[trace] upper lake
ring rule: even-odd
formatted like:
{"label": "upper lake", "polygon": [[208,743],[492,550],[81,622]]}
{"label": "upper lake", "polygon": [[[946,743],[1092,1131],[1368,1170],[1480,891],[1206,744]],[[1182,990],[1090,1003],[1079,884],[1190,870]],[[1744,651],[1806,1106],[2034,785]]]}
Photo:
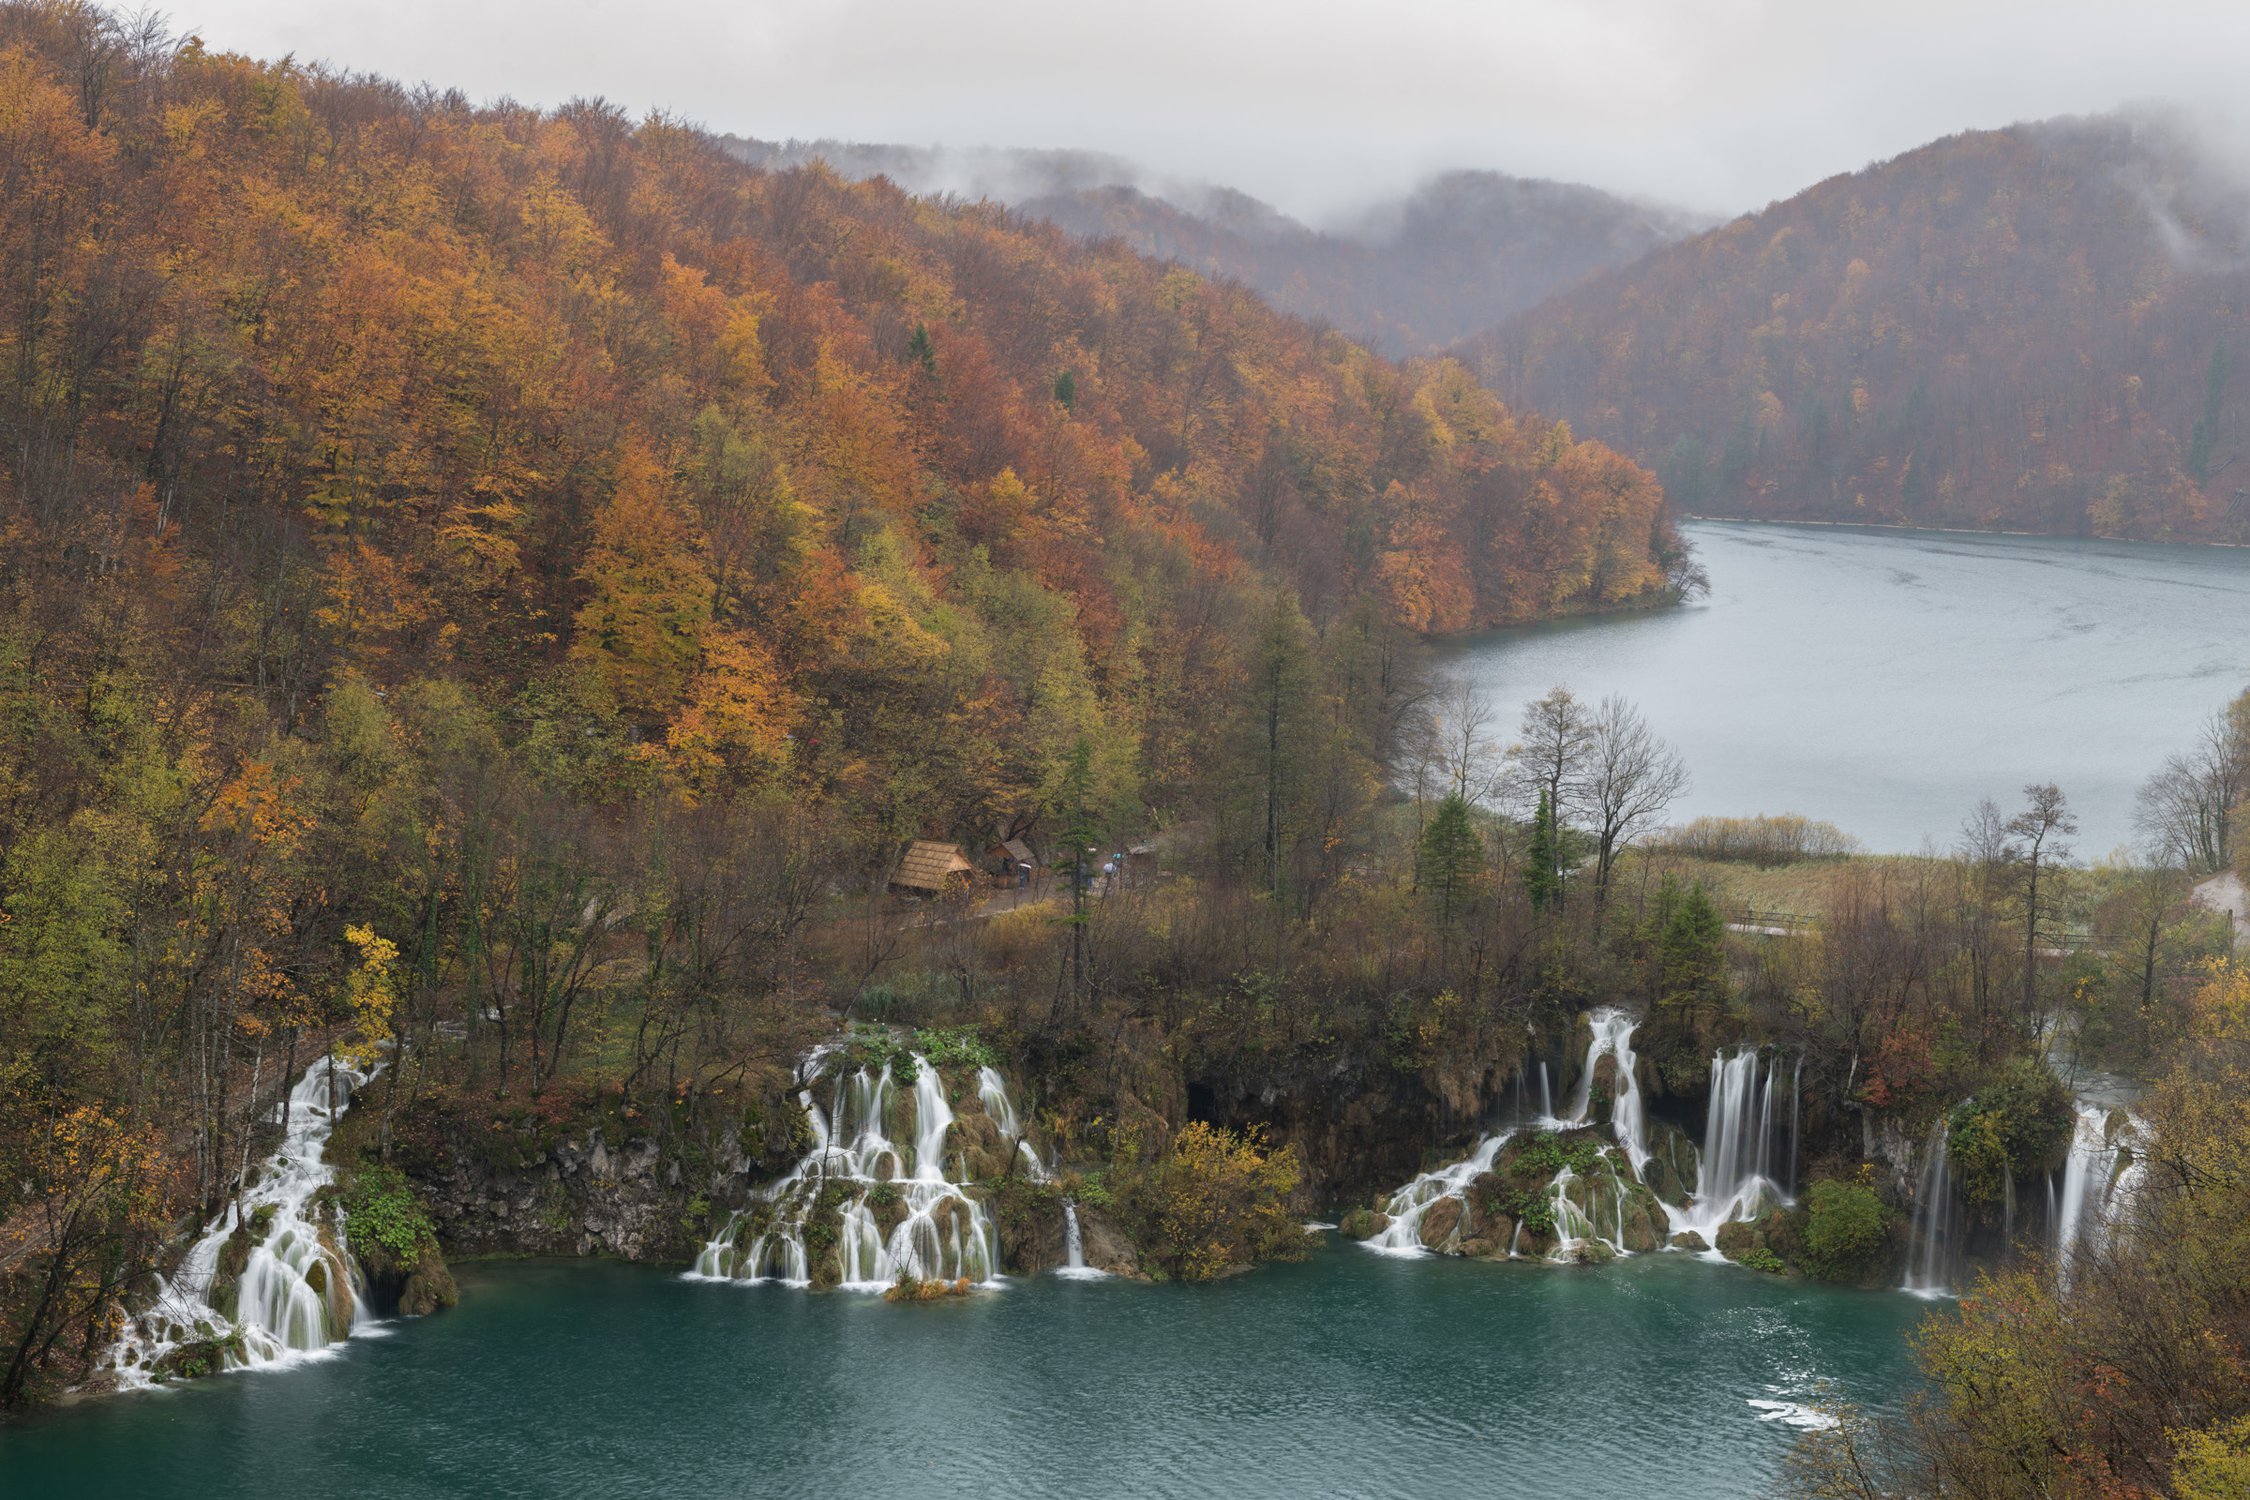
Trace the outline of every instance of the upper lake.
{"label": "upper lake", "polygon": [[2099,857],[2131,840],[2134,791],[2215,710],[2250,683],[2250,550],[1865,529],[1698,522],[1683,527],[1711,578],[1711,597],[1676,610],[1512,629],[1451,644],[1442,655],[1447,670],[1488,688],[1511,736],[1524,703],[1563,683],[1586,700],[1622,693],[1686,756],[1693,782],[1673,817],[1793,812],[1833,822],[1881,853],[1950,845],[1979,798],[1990,795],[2011,811],[2029,781],[2060,784],[2080,818],[2079,854]]}

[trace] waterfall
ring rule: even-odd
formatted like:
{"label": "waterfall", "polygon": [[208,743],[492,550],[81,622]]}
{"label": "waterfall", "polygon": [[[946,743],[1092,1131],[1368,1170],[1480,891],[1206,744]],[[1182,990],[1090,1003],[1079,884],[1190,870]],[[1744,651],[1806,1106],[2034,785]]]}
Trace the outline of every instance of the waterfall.
{"label": "waterfall", "polygon": [[1793,1068],[1792,1078],[1789,1167],[1787,1180],[1782,1184],[1786,1200],[1794,1205],[1798,1184],[1798,1160],[1800,1135],[1801,1081],[1803,1055],[1800,1051]]}
{"label": "waterfall", "polygon": [[2131,1150],[2130,1142],[2138,1122],[2126,1115],[2113,1130],[2111,1112],[2097,1104],[2080,1102],[2058,1202],[2050,1185],[2052,1246],[2059,1275],[2067,1282],[2073,1260],[2083,1252],[2097,1252],[2109,1242],[2121,1213],[2129,1205],[2144,1168],[2138,1153]]}
{"label": "waterfall", "polygon": [[1637,1059],[1630,1042],[1637,1023],[1620,1009],[1604,1008],[1590,1015],[1591,1037],[1584,1066],[1566,1124],[1587,1124],[1591,1108],[1591,1094],[1597,1065],[1606,1055],[1615,1061],[1615,1086],[1610,1120],[1617,1140],[1625,1150],[1637,1178],[1648,1160],[1644,1114],[1637,1078]]}
{"label": "waterfall", "polygon": [[1102,1279],[1110,1273],[1085,1263],[1083,1237],[1075,1202],[1066,1198],[1064,1202],[1065,1263],[1055,1274],[1068,1279]]}
{"label": "waterfall", "polygon": [[1461,1200],[1472,1181],[1491,1168],[1502,1146],[1516,1133],[1505,1129],[1484,1139],[1470,1156],[1448,1166],[1422,1174],[1391,1195],[1384,1210],[1391,1222],[1375,1235],[1362,1242],[1369,1248],[1388,1255],[1419,1256],[1428,1248],[1449,1249],[1458,1237],[1458,1224],[1439,1247],[1425,1247],[1421,1238],[1421,1226],[1430,1209],[1441,1200]]}
{"label": "waterfall", "polygon": [[333,1127],[354,1095],[382,1066],[357,1067],[325,1057],[307,1069],[272,1116],[285,1126],[283,1140],[236,1202],[212,1219],[170,1278],[160,1279],[152,1306],[129,1319],[105,1360],[123,1389],[146,1387],[162,1375],[165,1360],[190,1345],[212,1344],[218,1370],[267,1367],[313,1358],[366,1323],[359,1270],[349,1255],[340,1218],[313,1198],[335,1178],[323,1155]]}
{"label": "waterfall", "polygon": [[1021,1123],[1002,1075],[989,1065],[979,1068],[977,1077],[980,1099],[1004,1141],[1013,1140],[1029,1175],[1036,1182],[1050,1181],[1052,1174],[1046,1162],[1042,1159]]}
{"label": "waterfall", "polygon": [[1942,1119],[1933,1130],[1930,1149],[1917,1188],[1911,1231],[1908,1274],[1904,1289],[1913,1295],[1932,1298],[1952,1295],[1950,1272],[1952,1245],[1951,1181],[1947,1153],[1948,1149],[1946,1125]]}
{"label": "waterfall", "polygon": [[[1554,1256],[1567,1260],[1588,1242],[1599,1241],[1624,1255],[1626,1204],[1650,1157],[1644,1108],[1637,1077],[1637,1057],[1630,1042],[1637,1024],[1622,1011],[1606,1007],[1588,1017],[1592,1033],[1583,1070],[1562,1119],[1553,1114],[1548,1068],[1539,1063],[1542,1114],[1536,1124],[1562,1132],[1589,1125],[1595,1072],[1604,1057],[1615,1062],[1610,1121],[1614,1138],[1628,1159],[1630,1180],[1607,1163],[1597,1172],[1582,1179],[1565,1166],[1546,1190],[1555,1214],[1559,1244]],[[1463,1219],[1458,1216],[1433,1245],[1425,1242],[1424,1223],[1440,1202],[1463,1200],[1471,1183],[1493,1168],[1504,1146],[1519,1133],[1512,1127],[1487,1135],[1466,1158],[1419,1175],[1392,1194],[1383,1208],[1390,1222],[1361,1243],[1377,1253],[1406,1256],[1458,1250]]]}
{"label": "waterfall", "polygon": [[1617,1171],[1611,1159],[1605,1154],[1591,1176],[1581,1177],[1567,1164],[1560,1169],[1551,1183],[1548,1194],[1558,1242],[1552,1258],[1565,1261],[1576,1260],[1589,1244],[1600,1242],[1611,1254],[1621,1257],[1630,1254],[1625,1245],[1625,1211],[1632,1187]]}
{"label": "waterfall", "polygon": [[1775,1129],[1775,1090],[1780,1060],[1769,1060],[1761,1076],[1758,1049],[1743,1047],[1730,1056],[1715,1053],[1705,1135],[1696,1188],[1689,1205],[1669,1209],[1676,1230],[1691,1230],[1715,1245],[1717,1231],[1728,1222],[1753,1220],[1770,1202],[1792,1202],[1799,1114],[1795,1094],[1802,1059],[1792,1073],[1790,1184],[1777,1182],[1774,1167]]}
{"label": "waterfall", "polygon": [[[812,1130],[813,1148],[785,1176],[733,1216],[702,1252],[691,1275],[702,1278],[809,1286],[833,1269],[840,1286],[883,1291],[905,1276],[920,1281],[994,1282],[1000,1270],[998,1231],[982,1202],[966,1190],[975,1179],[964,1152],[947,1160],[958,1122],[936,1067],[912,1053],[913,1083],[903,1089],[888,1064],[833,1075],[825,1110],[817,1096],[835,1048],[823,1046],[801,1065],[799,1101]],[[1002,1077],[990,1067],[977,1072],[978,1095],[1001,1149],[1020,1153],[1034,1181],[1051,1181],[1051,1173],[1025,1134]],[[1075,1245],[1075,1205],[1066,1205],[1066,1230]]]}

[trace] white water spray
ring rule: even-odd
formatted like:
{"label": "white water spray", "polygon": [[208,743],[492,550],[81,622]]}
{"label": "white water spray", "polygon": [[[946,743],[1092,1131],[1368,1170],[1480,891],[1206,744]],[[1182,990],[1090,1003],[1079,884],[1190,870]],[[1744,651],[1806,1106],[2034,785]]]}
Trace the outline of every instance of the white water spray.
{"label": "white water spray", "polygon": [[[131,1318],[104,1362],[124,1390],[155,1384],[167,1359],[190,1344],[209,1344],[220,1370],[273,1367],[317,1357],[368,1323],[362,1303],[360,1270],[349,1254],[340,1215],[312,1201],[335,1177],[323,1154],[335,1124],[356,1092],[380,1070],[380,1064],[363,1069],[325,1057],[308,1068],[276,1111],[277,1122],[286,1117],[284,1140],[237,1202],[213,1219],[170,1278],[160,1279],[153,1305]],[[241,1262],[238,1276],[222,1276],[222,1267],[230,1258]],[[236,1243],[231,1258],[228,1244],[239,1233],[254,1244]]]}
{"label": "white water spray", "polygon": [[1917,1187],[1911,1231],[1908,1273],[1903,1290],[1920,1297],[1937,1298],[1953,1295],[1950,1270],[1953,1245],[1952,1185],[1948,1161],[1947,1125],[1942,1119],[1933,1130],[1930,1148]]}
{"label": "white water spray", "polygon": [[1417,1177],[1393,1194],[1384,1208],[1390,1224],[1362,1244],[1379,1253],[1398,1256],[1417,1256],[1432,1248],[1440,1252],[1457,1247],[1460,1238],[1458,1221],[1437,1247],[1425,1246],[1421,1236],[1423,1221],[1439,1201],[1462,1201],[1469,1185],[1484,1172],[1490,1171],[1501,1148],[1516,1133],[1505,1130],[1485,1138],[1468,1158]]}
{"label": "white water spray", "polygon": [[[1605,1153],[1596,1169],[1583,1178],[1565,1166],[1545,1190],[1555,1219],[1557,1242],[1552,1258],[1570,1260],[1596,1241],[1616,1255],[1627,1255],[1625,1221],[1631,1190],[1639,1184],[1650,1153],[1632,1039],[1636,1022],[1621,1010],[1606,1007],[1588,1016],[1591,1035],[1582,1071],[1571,1093],[1565,1117],[1553,1115],[1547,1069],[1539,1064],[1543,1114],[1535,1126],[1557,1132],[1586,1128],[1591,1122],[1595,1075],[1604,1058],[1614,1061],[1609,1119],[1614,1138],[1627,1157],[1627,1171],[1621,1174]],[[1389,1224],[1360,1243],[1377,1253],[1400,1256],[1459,1252],[1467,1216],[1467,1188],[1493,1167],[1505,1145],[1519,1132],[1509,1127],[1485,1137],[1468,1157],[1416,1177],[1392,1194],[1383,1209]],[[1433,1211],[1447,1202],[1461,1204],[1462,1212],[1431,1242],[1424,1230]],[[1514,1257],[1522,1237],[1519,1222],[1508,1253]]]}
{"label": "white water spray", "polygon": [[[843,1288],[881,1292],[900,1280],[997,1282],[1000,1263],[998,1231],[982,1202],[968,1191],[972,1181],[967,1161],[947,1155],[957,1122],[936,1067],[913,1054],[914,1083],[902,1087],[888,1065],[833,1076],[825,1109],[817,1097],[833,1047],[822,1047],[801,1065],[799,1099],[814,1137],[809,1153],[747,1208],[736,1212],[700,1255],[692,1275],[702,1278],[809,1286],[832,1268]],[[977,1075],[978,1095],[997,1135],[1022,1159],[1032,1181],[1051,1182],[1053,1173],[1030,1142],[1000,1073],[986,1066]],[[1065,1203],[1066,1256],[1078,1275],[1104,1274],[1085,1266],[1075,1206]]]}
{"label": "white water spray", "polygon": [[1728,1223],[1753,1220],[1771,1204],[1792,1202],[1799,1113],[1795,1093],[1801,1074],[1801,1059],[1791,1074],[1789,1181],[1781,1181],[1776,1164],[1775,1094],[1780,1070],[1778,1058],[1767,1062],[1761,1075],[1759,1051],[1745,1046],[1730,1057],[1722,1053],[1713,1055],[1708,1117],[1695,1190],[1689,1204],[1670,1209],[1675,1230],[1693,1231],[1714,1245],[1719,1229]]}
{"label": "white water spray", "polygon": [[2119,1219],[2129,1209],[2146,1166],[2134,1145],[2138,1138],[2137,1121],[2096,1104],[2080,1103],[2058,1202],[2051,1195],[2053,1248],[2059,1275],[2067,1282],[2074,1259],[2098,1252],[2110,1242]]}

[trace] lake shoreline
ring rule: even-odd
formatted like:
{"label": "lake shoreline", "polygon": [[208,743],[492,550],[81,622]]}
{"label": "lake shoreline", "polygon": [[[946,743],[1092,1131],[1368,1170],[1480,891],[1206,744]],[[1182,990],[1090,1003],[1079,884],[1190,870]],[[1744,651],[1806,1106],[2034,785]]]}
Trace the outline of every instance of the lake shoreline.
{"label": "lake shoreline", "polygon": [[2080,851],[2098,857],[2131,840],[2137,787],[2250,681],[2250,548],[1802,522],[1697,519],[1681,528],[1711,578],[1711,594],[1688,608],[1517,625],[1435,644],[1441,670],[1485,689],[1499,736],[1511,737],[1523,706],[1558,684],[1593,702],[1613,693],[1632,701],[1685,758],[1692,783],[1669,817],[1796,814],[1834,824],[1874,853],[1916,854],[1930,841],[1947,847],[1982,797],[2011,805],[2026,784],[2051,782],[2064,789],[2081,821]]}
{"label": "lake shoreline", "polygon": [[1995,528],[1944,527],[1898,522],[1818,520],[1793,518],[1739,516],[1682,513],[1681,520],[1692,523],[1787,527],[1812,527],[1843,530],[1981,537],[2002,537],[2020,539],[2181,547],[2202,550],[2250,550],[2250,543],[2172,538],[2112,537],[2093,534],[2042,532]]}

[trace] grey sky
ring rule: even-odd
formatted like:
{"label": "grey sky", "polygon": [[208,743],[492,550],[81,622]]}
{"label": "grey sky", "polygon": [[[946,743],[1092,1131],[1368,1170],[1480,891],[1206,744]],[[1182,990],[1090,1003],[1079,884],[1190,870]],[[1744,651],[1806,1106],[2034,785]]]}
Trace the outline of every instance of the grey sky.
{"label": "grey sky", "polygon": [[1572,179],[1706,209],[1740,211],[1955,130],[2157,100],[2227,110],[2250,57],[2250,5],[2240,0],[1851,0],[1143,0],[1107,5],[1050,0],[282,0],[185,0],[171,18],[217,48],[317,60],[542,104],[598,93],[638,110],[662,106],[716,129],[771,138],[828,136],[922,144],[1086,147],[1131,156],[1163,172],[1228,182],[1314,218],[1450,166]]}

